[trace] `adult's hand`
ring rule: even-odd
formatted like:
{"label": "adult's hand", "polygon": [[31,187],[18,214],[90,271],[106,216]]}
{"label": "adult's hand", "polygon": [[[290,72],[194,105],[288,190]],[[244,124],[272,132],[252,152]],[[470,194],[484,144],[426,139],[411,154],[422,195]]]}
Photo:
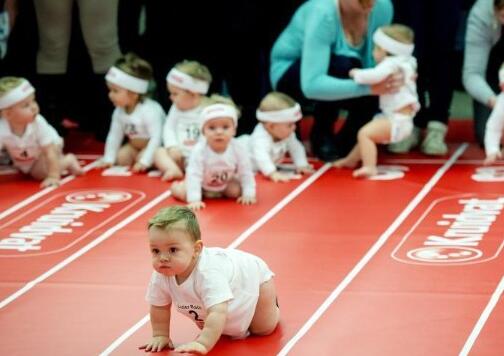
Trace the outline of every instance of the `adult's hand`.
{"label": "adult's hand", "polygon": [[373,85],[371,85],[371,92],[373,95],[377,95],[392,94],[398,92],[399,88],[404,84],[405,80],[403,71],[398,70],[391,74],[385,79],[381,82]]}

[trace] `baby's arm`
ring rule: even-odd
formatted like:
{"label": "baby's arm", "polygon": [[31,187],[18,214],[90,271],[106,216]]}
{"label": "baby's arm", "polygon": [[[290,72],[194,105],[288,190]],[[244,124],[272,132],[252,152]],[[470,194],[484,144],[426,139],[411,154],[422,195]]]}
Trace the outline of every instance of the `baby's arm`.
{"label": "baby's arm", "polygon": [[291,157],[296,167],[296,172],[304,174],[309,174],[314,172],[313,166],[310,164],[308,162],[305,149],[302,143],[297,139],[294,133],[288,138],[288,150]]}
{"label": "baby's arm", "polygon": [[382,82],[384,80],[396,70],[395,66],[385,61],[386,62],[382,62],[373,68],[363,69],[351,69],[351,75],[355,81],[360,84],[374,84]]}
{"label": "baby's arm", "polygon": [[245,205],[256,204],[256,187],[255,176],[253,171],[251,162],[249,157],[242,146],[238,143],[235,151],[237,155],[238,167],[238,173],[241,184],[242,194],[237,200],[238,203]]}
{"label": "baby's arm", "polygon": [[51,186],[58,186],[60,183],[60,168],[58,148],[55,144],[51,144],[42,147],[42,151],[45,156],[47,160],[47,177],[42,181],[41,186],[43,188]]}
{"label": "baby's arm", "polygon": [[143,345],[138,348],[143,349],[147,352],[151,351],[154,352],[162,351],[166,347],[173,349],[173,344],[170,338],[170,328],[171,308],[171,304],[164,306],[157,306],[151,305],[150,310],[150,317],[152,329],[152,337],[149,343]]}
{"label": "baby's arm", "polygon": [[178,346],[175,350],[177,352],[190,352],[202,354],[206,354],[212,349],[219,339],[224,329],[228,311],[228,301],[209,307],[207,316],[205,320],[204,326],[200,334],[195,341]]}
{"label": "baby's arm", "polygon": [[200,210],[206,206],[202,200],[202,188],[204,165],[204,160],[203,151],[200,145],[196,146],[189,158],[188,166],[187,166],[185,179],[186,187],[186,200],[190,209],[194,210]]}
{"label": "baby's arm", "polygon": [[104,156],[99,164],[102,167],[110,167],[116,162],[117,156],[118,151],[124,138],[124,131],[119,120],[118,115],[116,111],[114,111],[110,128],[106,140]]}
{"label": "baby's arm", "polygon": [[500,143],[504,126],[504,94],[501,93],[497,98],[496,104],[487,122],[486,126],[484,143],[485,145],[486,158],[483,164],[488,165],[493,163],[501,156],[500,147]]}

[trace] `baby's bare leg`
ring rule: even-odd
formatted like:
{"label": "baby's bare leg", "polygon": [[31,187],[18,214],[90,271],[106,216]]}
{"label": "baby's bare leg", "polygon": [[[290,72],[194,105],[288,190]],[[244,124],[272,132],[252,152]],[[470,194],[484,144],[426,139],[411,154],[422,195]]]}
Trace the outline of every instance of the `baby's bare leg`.
{"label": "baby's bare leg", "polygon": [[161,147],[156,150],[154,157],[154,163],[157,168],[163,173],[162,180],[167,181],[178,179],[183,177],[183,172],[176,160],[171,156],[166,148]]}
{"label": "baby's bare leg", "polygon": [[334,162],[333,161],[333,166],[337,168],[355,168],[361,159],[359,146],[356,144],[353,148],[351,152],[345,157]]}
{"label": "baby's bare leg", "polygon": [[390,140],[391,123],[388,119],[384,118],[382,119],[376,119],[370,122],[360,129],[358,135],[358,144],[362,161],[362,167],[359,169],[354,171],[353,176],[356,177],[368,177],[377,174],[377,144],[386,143]]}
{"label": "baby's bare leg", "polygon": [[224,192],[224,196],[228,198],[237,198],[241,196],[242,191],[240,182],[236,179],[232,179],[228,184]]}
{"label": "baby's bare leg", "polygon": [[251,324],[249,329],[252,334],[261,335],[268,335],[273,332],[279,323],[280,313],[277,303],[277,295],[273,279],[270,280],[260,285],[259,297]]}
{"label": "baby's bare leg", "polygon": [[47,177],[48,173],[48,164],[46,156],[42,153],[33,165],[30,170],[30,174],[34,179],[39,180],[43,180]]}
{"label": "baby's bare leg", "polygon": [[62,172],[66,170],[67,170],[71,173],[69,174],[78,175],[82,175],[84,172],[77,158],[74,154],[67,154],[61,157],[61,170]]}
{"label": "baby's bare leg", "polygon": [[117,155],[117,164],[120,166],[131,166],[134,164],[139,151],[132,146],[128,143],[127,143],[120,148]]}
{"label": "baby's bare leg", "polygon": [[174,198],[180,201],[187,202],[187,195],[185,182],[181,181],[177,181],[179,182],[173,182],[170,189],[172,194]]}

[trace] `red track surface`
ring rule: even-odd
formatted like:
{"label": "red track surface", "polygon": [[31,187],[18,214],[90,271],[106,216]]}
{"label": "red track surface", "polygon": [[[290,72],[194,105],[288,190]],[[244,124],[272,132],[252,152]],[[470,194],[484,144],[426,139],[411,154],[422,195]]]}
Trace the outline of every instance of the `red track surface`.
{"label": "red track surface", "polygon": [[[274,355],[281,351],[305,324],[306,330],[290,349],[291,355],[454,355],[461,351],[504,274],[504,259],[498,247],[503,241],[504,217],[498,216],[479,246],[488,259],[479,263],[438,265],[407,262],[406,252],[422,242],[424,237],[441,233],[447,228],[436,224],[443,214],[460,212],[463,207],[454,199],[445,199],[470,194],[471,198],[492,199],[504,194],[502,183],[482,183],[471,180],[476,165],[455,163],[430,189],[424,188],[444,162],[437,164],[408,163],[410,170],[403,179],[391,181],[354,180],[349,171],[329,169],[275,214],[270,216],[237,247],[265,258],[275,273],[281,311],[281,325],[273,335],[238,341],[221,340],[212,353],[216,355]],[[41,250],[26,252],[0,250],[0,302],[53,267],[60,266],[0,308],[0,354],[32,355],[94,355],[104,351],[118,338],[146,315],[149,308],[143,298],[151,270],[145,230],[146,222],[160,207],[176,203],[169,197],[139,210],[165,191],[169,185],[142,175],[130,177],[102,177],[98,171],[92,171],[35,200],[30,206],[0,221],[1,238],[17,231],[62,204],[65,197],[78,191],[105,190],[126,191],[133,195],[128,201],[112,204],[102,212],[87,212],[70,233],[49,236],[41,242]],[[204,241],[209,246],[228,246],[301,183],[276,184],[258,178],[259,203],[251,207],[242,207],[231,201],[212,201],[199,215]],[[504,347],[504,300],[500,297],[470,349],[470,355],[500,355]],[[147,322],[112,348],[115,355],[142,355],[136,348],[149,338],[150,327]],[[188,341],[197,334],[197,328],[189,321],[174,314],[172,339],[177,343]],[[401,220],[385,242],[354,276],[349,275],[375,243],[402,216]],[[344,281],[349,282],[312,322],[306,323],[329,296]],[[30,195],[21,193],[16,199],[0,200],[0,206],[5,210]],[[459,161],[482,157],[478,148],[470,147]],[[423,190],[426,194],[406,215],[400,215]],[[75,255],[93,241],[101,242],[81,255]],[[37,192],[36,183],[23,181],[21,185]],[[129,218],[116,232],[114,226]]]}

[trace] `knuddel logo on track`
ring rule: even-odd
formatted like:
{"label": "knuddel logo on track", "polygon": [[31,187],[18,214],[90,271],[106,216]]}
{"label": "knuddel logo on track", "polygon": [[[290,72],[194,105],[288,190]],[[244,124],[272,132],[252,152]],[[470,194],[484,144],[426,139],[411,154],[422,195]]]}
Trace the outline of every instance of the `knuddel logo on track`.
{"label": "knuddel logo on track", "polygon": [[465,194],[440,199],[433,202],[405,236],[392,253],[392,257],[401,262],[412,264],[435,265],[455,265],[479,263],[497,258],[504,246],[504,218],[502,214],[504,207],[504,196],[489,194]]}
{"label": "knuddel logo on track", "polygon": [[97,234],[99,229],[103,229],[107,224],[115,218],[119,218],[145,197],[144,193],[127,189],[115,190],[97,189],[95,190],[75,191],[56,194],[42,202],[20,213],[8,222],[0,226],[0,255],[5,257],[30,256],[61,251],[83,239],[93,234]]}

